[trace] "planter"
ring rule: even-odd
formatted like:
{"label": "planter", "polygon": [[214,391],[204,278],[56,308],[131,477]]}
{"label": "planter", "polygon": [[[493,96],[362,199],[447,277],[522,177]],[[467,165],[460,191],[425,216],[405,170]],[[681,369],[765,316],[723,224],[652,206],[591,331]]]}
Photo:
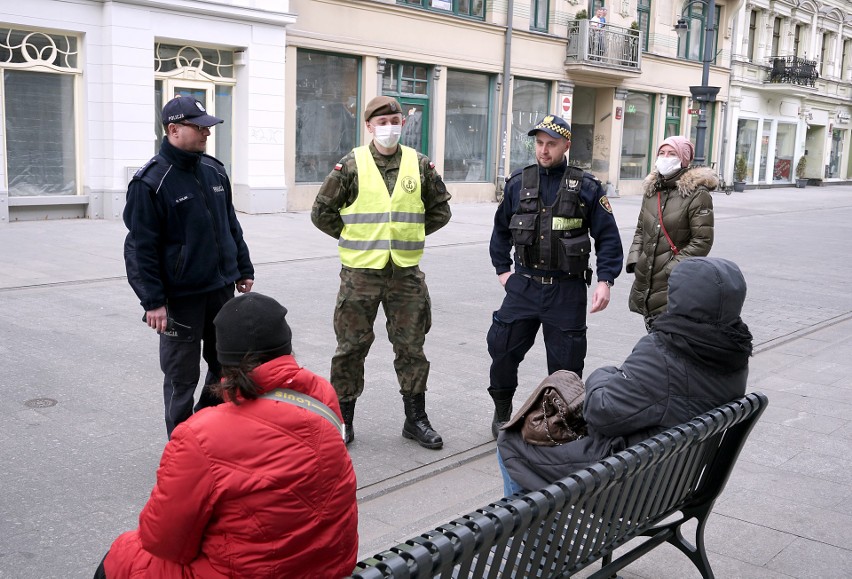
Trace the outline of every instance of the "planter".
{"label": "planter", "polygon": [[745,181],[734,181],[733,184],[733,191],[736,192],[744,192],[746,183]]}
{"label": "planter", "polygon": [[795,184],[796,188],[805,188],[807,184],[808,180],[807,178],[797,178]]}

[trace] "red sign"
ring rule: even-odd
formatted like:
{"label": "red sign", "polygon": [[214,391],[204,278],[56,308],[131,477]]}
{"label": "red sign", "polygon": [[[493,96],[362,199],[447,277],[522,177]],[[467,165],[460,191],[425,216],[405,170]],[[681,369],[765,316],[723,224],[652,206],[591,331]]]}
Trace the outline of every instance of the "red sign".
{"label": "red sign", "polygon": [[688,110],[688,114],[700,114],[700,109],[695,109],[689,108]]}
{"label": "red sign", "polygon": [[622,107],[616,107],[616,109],[615,116],[616,120],[620,120],[622,117]]}
{"label": "red sign", "polygon": [[571,107],[571,98],[568,96],[564,96],[562,100],[562,109],[563,113],[567,113],[570,111]]}

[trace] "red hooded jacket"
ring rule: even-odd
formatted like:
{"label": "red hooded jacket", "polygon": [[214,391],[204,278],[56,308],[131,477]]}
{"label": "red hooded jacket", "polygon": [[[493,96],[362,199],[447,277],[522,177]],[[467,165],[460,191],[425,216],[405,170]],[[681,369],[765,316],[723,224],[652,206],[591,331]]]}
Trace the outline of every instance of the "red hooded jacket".
{"label": "red hooded jacket", "polygon": [[[229,402],[200,411],[175,429],[161,459],[154,490],[140,515],[139,529],[122,534],[111,547],[104,564],[108,579],[151,577],[162,578],[213,578],[232,577],[255,578],[331,578],[349,575],[355,567],[358,549],[356,479],[350,458],[340,434],[326,418],[291,404],[262,398],[234,404]],[[250,377],[265,391],[286,387],[309,395],[328,405],[340,418],[337,396],[327,381],[302,368],[288,354],[255,368]]]}

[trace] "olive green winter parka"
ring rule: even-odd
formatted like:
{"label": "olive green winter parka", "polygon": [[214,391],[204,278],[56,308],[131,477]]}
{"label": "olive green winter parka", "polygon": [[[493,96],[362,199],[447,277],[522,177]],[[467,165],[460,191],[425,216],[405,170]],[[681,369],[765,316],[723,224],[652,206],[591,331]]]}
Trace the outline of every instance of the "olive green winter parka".
{"label": "olive green winter parka", "polygon": [[[667,305],[668,280],[672,270],[678,262],[689,257],[708,256],[713,242],[714,228],[713,201],[710,192],[718,188],[718,177],[712,169],[705,167],[696,167],[678,173],[667,179],[661,178],[657,171],[653,171],[643,182],[643,200],[633,241],[627,257],[626,272],[635,274],[635,279],[629,295],[629,308],[648,319],[665,312]],[[658,207],[658,191],[662,208],[663,224],[679,253],[674,254],[660,226]]]}

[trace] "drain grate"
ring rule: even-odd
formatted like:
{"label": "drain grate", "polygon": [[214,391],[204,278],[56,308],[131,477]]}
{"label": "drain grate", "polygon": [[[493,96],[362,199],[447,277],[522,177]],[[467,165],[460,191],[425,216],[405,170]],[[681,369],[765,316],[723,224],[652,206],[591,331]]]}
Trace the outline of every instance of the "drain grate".
{"label": "drain grate", "polygon": [[49,398],[36,398],[24,402],[24,405],[30,408],[44,408],[51,407],[57,404],[57,400]]}

